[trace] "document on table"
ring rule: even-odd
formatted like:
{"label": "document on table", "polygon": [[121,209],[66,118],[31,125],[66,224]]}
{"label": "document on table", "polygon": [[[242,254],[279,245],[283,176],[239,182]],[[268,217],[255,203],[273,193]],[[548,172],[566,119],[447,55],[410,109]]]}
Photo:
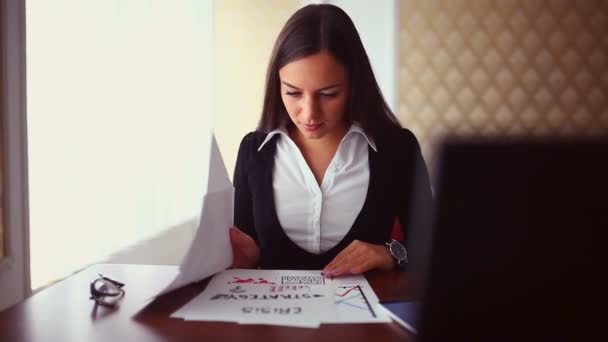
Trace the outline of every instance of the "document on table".
{"label": "document on table", "polygon": [[363,275],[350,275],[333,279],[335,288],[334,303],[336,311],[335,315],[324,323],[382,323],[391,322],[390,318],[386,312],[379,308],[380,304],[377,296]]}
{"label": "document on table", "polygon": [[232,264],[232,249],[229,237],[229,227],[233,224],[234,190],[229,178],[214,135],[210,133],[209,170],[205,182],[207,186],[203,201],[199,224],[191,245],[180,265],[178,275],[159,292],[155,297],[194,282],[199,281],[225,269]]}
{"label": "document on table", "polygon": [[230,269],[215,275],[202,293],[172,315],[189,320],[230,321],[239,323],[274,324],[309,327],[318,327],[321,321],[330,318],[333,313],[333,285],[317,271],[293,271]]}
{"label": "document on table", "polygon": [[356,323],[391,322],[386,313],[378,309],[378,298],[362,275],[330,279],[321,275],[320,270],[310,271],[288,270],[254,270],[230,269],[215,275],[201,294],[171,315],[173,317],[194,320],[236,322],[242,324],[267,324],[306,327],[317,327],[323,323]]}

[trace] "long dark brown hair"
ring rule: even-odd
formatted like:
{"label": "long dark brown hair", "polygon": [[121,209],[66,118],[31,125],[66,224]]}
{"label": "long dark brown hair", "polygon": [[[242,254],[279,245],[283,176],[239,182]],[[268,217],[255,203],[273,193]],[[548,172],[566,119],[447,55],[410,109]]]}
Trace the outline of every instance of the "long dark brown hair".
{"label": "long dark brown hair", "polygon": [[261,117],[258,127],[259,131],[268,132],[289,123],[289,118],[281,98],[279,71],[285,65],[295,60],[318,53],[323,50],[327,51],[346,67],[349,77],[350,87],[345,112],[345,118],[350,123],[357,121],[368,134],[375,138],[385,129],[402,127],[386,103],[374,75],[369,59],[353,22],[343,10],[333,5],[321,4],[304,6],[290,17],[281,31],[275,43],[269,63],[266,79],[265,93]]}

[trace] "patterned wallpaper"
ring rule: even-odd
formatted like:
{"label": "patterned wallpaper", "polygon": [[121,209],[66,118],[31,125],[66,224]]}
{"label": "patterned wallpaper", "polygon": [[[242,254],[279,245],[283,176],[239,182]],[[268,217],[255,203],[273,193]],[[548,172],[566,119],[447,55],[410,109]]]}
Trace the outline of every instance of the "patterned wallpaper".
{"label": "patterned wallpaper", "polygon": [[[5,206],[4,197],[4,166],[5,168],[4,159],[4,113],[1,108],[4,108],[4,101],[3,97],[4,91],[4,82],[0,81],[0,260],[5,256],[5,240],[4,221],[4,210]],[[4,55],[0,54],[0,80],[4,80],[3,69],[4,62],[2,59]]]}
{"label": "patterned wallpaper", "polygon": [[300,0],[222,0],[214,2],[215,75],[216,85],[215,89],[216,117],[215,130],[219,146],[224,159],[228,173],[232,177],[239,144],[244,135],[255,128],[260,117],[266,72],[271,51],[275,40],[286,21],[301,5]]}
{"label": "patterned wallpaper", "polygon": [[485,1],[455,0],[443,1],[409,0],[400,2],[399,99],[398,115],[403,125],[410,128],[421,141],[425,158],[431,169],[433,165],[432,146],[444,134],[521,135],[559,135],[572,134],[595,135],[608,133],[608,0],[507,0]]}
{"label": "patterned wallpaper", "polygon": [[[6,238],[4,228],[5,223],[4,216],[4,210],[5,206],[4,197],[4,146],[4,133],[3,129],[0,124],[0,261],[5,255],[5,244]],[[0,116],[0,121],[3,121],[3,112]],[[1,105],[1,98],[0,103]]]}

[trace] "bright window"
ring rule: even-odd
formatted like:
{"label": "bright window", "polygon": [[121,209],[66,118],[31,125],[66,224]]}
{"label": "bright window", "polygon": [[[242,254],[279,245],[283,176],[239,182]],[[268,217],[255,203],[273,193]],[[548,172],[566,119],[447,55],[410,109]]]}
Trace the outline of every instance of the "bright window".
{"label": "bright window", "polygon": [[211,83],[212,1],[94,0],[27,0],[27,66],[31,276],[33,289],[67,275],[88,264],[103,260],[112,253],[195,217],[199,214],[203,188],[204,154],[212,108]]}

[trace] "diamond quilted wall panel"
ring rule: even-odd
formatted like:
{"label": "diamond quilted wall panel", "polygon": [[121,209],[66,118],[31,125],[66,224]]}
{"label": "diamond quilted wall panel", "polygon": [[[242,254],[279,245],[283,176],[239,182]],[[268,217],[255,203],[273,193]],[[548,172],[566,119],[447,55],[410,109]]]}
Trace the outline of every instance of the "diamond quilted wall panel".
{"label": "diamond quilted wall panel", "polygon": [[[5,122],[4,117],[4,112],[0,110],[0,261],[5,255],[5,243],[4,220],[4,209],[5,205],[4,196],[4,169],[5,165],[4,160],[4,129],[1,125]],[[3,98],[4,90],[4,82],[0,82],[0,108],[4,108]],[[0,80],[4,80],[4,77],[2,67],[4,65],[3,60],[3,55],[0,54]]]}
{"label": "diamond quilted wall panel", "polygon": [[396,113],[404,126],[409,127],[420,140],[427,162],[432,170],[433,162],[433,145],[445,134],[520,135],[566,135],[573,134],[592,135],[607,134],[608,128],[608,0],[507,0],[485,1],[453,0],[446,1],[406,0],[400,2],[399,63],[399,106]]}

